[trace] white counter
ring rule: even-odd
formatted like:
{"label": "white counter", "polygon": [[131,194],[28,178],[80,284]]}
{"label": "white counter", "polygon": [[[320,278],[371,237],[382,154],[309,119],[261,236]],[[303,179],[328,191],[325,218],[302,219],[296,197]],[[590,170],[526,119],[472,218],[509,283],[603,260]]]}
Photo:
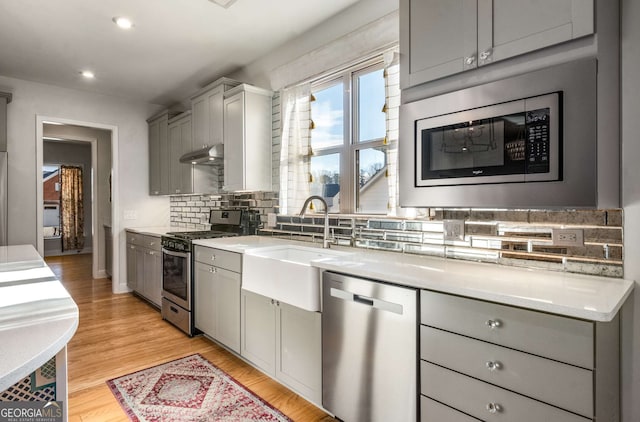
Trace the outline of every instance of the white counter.
{"label": "white counter", "polygon": [[[450,259],[366,250],[354,248],[338,248],[354,254],[314,262],[313,265],[321,269],[423,289],[427,289],[485,300],[594,321],[611,321],[633,289],[634,283],[628,280],[524,268],[512,267]],[[242,237],[201,240],[193,242],[199,245],[217,248],[239,253],[255,248],[285,244],[300,244],[308,247],[320,245],[304,242],[296,242],[269,237],[248,236]]]}
{"label": "white counter", "polygon": [[0,391],[3,391],[34,371],[63,349],[74,334],[78,326],[79,317],[77,305],[49,268],[31,245],[0,247]]}

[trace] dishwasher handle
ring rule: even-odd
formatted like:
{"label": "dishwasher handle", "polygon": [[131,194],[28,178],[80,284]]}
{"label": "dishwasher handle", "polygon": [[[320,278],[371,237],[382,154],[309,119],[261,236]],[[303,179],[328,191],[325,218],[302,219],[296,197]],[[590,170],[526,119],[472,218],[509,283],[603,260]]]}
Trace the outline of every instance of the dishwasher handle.
{"label": "dishwasher handle", "polygon": [[395,313],[403,316],[403,305],[401,304],[391,302],[365,296],[334,288],[330,288],[330,295],[335,298],[356,303],[365,305],[374,308]]}

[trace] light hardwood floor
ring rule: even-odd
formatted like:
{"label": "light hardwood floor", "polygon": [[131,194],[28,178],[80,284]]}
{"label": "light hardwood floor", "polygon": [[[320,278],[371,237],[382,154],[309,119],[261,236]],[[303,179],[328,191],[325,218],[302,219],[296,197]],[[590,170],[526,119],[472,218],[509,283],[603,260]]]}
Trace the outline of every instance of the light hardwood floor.
{"label": "light hardwood floor", "polygon": [[47,263],[62,282],[78,305],[80,312],[80,321],[78,330],[68,345],[69,422],[89,421],[104,422],[129,420],[106,385],[107,380],[191,354],[199,353],[295,421],[334,421],[332,417],[227,351],[202,336],[191,338],[161,319],[159,312],[141,299],[131,294],[111,294],[111,279],[91,279],[91,254],[46,258]]}

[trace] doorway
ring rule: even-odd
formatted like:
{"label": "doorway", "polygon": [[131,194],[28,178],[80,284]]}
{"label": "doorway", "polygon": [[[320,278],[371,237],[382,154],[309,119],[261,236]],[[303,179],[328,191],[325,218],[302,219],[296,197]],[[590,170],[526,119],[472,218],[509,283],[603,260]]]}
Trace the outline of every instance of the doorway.
{"label": "doorway", "polygon": [[[112,200],[112,186],[114,134],[118,129],[103,125],[37,116],[37,127],[38,131],[37,162],[42,171],[38,171],[37,198],[38,207],[37,211],[38,225],[37,233],[38,251],[44,256],[85,253],[92,253],[92,278],[104,278],[111,274],[107,266],[113,253],[112,249],[108,251],[106,237],[111,231],[114,204]],[[61,201],[56,209],[55,199],[50,198],[45,194],[47,187],[45,170],[52,172],[56,168],[65,165],[81,170],[83,181],[83,193],[82,212],[77,208],[65,214],[64,205]],[[67,226],[67,233],[73,232],[73,226],[82,225],[82,235],[78,235],[74,241],[68,242],[69,238],[64,238],[63,216],[69,218],[69,213],[74,218],[82,214],[82,218],[72,221],[72,226]],[[55,192],[57,182],[50,182],[48,188]],[[77,201],[67,204],[67,211],[78,205]],[[62,184],[57,187],[62,190]],[[66,241],[66,247],[61,243]]]}
{"label": "doorway", "polygon": [[44,164],[42,169],[43,185],[43,219],[44,257],[82,253],[87,254],[92,253],[93,221],[93,188],[92,184],[95,169],[92,163],[92,142],[51,139],[46,135],[43,144],[43,160]]}

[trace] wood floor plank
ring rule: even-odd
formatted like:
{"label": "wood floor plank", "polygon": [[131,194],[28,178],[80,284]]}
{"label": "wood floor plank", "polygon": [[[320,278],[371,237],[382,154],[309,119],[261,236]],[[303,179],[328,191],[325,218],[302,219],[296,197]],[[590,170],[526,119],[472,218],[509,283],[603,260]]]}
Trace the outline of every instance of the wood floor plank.
{"label": "wood floor plank", "polygon": [[69,413],[69,422],[120,422],[128,419],[106,384],[107,380],[195,353],[199,353],[265,400],[295,421],[324,422],[335,420],[321,410],[231,353],[203,336],[191,338],[161,319],[159,311],[133,294],[112,294],[110,279],[92,279],[92,256],[88,254],[46,258],[47,263],[69,292],[79,307],[80,321],[78,330],[68,345]]}

